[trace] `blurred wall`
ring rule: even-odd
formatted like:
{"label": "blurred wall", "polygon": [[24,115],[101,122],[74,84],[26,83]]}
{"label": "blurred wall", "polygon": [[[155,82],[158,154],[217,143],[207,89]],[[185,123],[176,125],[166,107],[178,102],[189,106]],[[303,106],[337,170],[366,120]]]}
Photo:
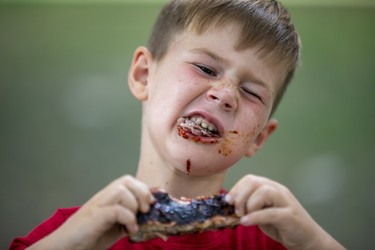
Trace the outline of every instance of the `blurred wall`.
{"label": "blurred wall", "polygon": [[[140,105],[130,94],[127,87],[127,71],[134,49],[139,45],[145,45],[153,22],[160,8],[160,4],[55,4],[2,4],[0,6],[0,188],[1,195],[0,220],[0,249],[6,249],[12,238],[25,234],[60,207],[67,207],[81,204],[113,179],[125,173],[134,174],[137,163],[140,127]],[[261,152],[252,159],[243,160],[231,170],[225,184],[228,189],[244,174],[251,173],[268,176],[288,186],[317,221],[349,249],[375,249],[373,241],[375,218],[374,176],[375,135],[374,131],[375,57],[374,39],[375,7],[299,7],[291,5],[289,8],[303,41],[302,64],[275,117],[280,121],[280,127]]]}

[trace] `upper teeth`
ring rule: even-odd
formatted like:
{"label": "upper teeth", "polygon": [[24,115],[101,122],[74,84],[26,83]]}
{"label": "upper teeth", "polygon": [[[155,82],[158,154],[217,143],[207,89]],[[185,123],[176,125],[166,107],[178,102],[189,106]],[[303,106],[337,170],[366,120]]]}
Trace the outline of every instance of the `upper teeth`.
{"label": "upper teeth", "polygon": [[214,132],[212,131],[217,131],[217,129],[215,125],[209,122],[202,117],[198,116],[192,116],[194,117],[190,117],[190,120],[194,122],[201,127],[205,129],[209,129],[207,130]]}

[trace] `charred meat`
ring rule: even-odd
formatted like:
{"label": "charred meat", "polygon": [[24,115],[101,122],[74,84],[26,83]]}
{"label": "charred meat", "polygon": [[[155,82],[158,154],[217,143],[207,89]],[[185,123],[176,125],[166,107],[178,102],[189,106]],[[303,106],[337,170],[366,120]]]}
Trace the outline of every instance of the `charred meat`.
{"label": "charred meat", "polygon": [[207,197],[199,197],[196,199],[188,199],[184,198],[178,199],[171,198],[167,193],[161,191],[157,191],[153,193],[156,201],[151,207],[148,213],[138,213],[137,218],[139,226],[139,231],[134,234],[129,234],[129,239],[134,242],[138,242],[147,240],[158,237],[165,239],[169,236],[174,235],[178,235],[201,232],[229,227],[234,227],[239,224],[239,219],[235,214],[234,207],[226,202],[223,194]]}

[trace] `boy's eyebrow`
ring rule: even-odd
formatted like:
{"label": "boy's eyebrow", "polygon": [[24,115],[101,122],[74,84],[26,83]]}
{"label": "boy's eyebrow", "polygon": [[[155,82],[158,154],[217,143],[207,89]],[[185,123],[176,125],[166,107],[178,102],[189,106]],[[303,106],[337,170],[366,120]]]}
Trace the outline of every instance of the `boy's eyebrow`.
{"label": "boy's eyebrow", "polygon": [[228,64],[228,62],[223,58],[218,55],[210,50],[206,48],[193,48],[195,49],[191,49],[191,52],[198,54],[203,54],[207,55],[216,61],[223,64]]}
{"label": "boy's eyebrow", "polygon": [[[191,49],[191,52],[199,54],[203,54],[207,55],[213,59],[225,65],[228,65],[229,63],[227,60],[208,49],[206,48],[193,48],[195,49]],[[260,79],[252,74],[250,78],[256,83],[266,88],[272,92],[273,92],[270,88],[270,86]]]}

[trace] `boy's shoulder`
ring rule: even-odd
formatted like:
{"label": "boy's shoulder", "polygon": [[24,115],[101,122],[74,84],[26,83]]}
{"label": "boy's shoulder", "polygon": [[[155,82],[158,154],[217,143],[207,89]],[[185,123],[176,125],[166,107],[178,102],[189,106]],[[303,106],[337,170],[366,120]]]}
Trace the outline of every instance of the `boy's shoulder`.
{"label": "boy's shoulder", "polygon": [[77,206],[75,207],[65,208],[61,208],[57,209],[53,215],[49,218],[40,224],[24,237],[20,237],[16,238],[12,241],[9,249],[24,249],[38,241],[48,235],[54,231],[60,226],[72,215],[80,208]]}

